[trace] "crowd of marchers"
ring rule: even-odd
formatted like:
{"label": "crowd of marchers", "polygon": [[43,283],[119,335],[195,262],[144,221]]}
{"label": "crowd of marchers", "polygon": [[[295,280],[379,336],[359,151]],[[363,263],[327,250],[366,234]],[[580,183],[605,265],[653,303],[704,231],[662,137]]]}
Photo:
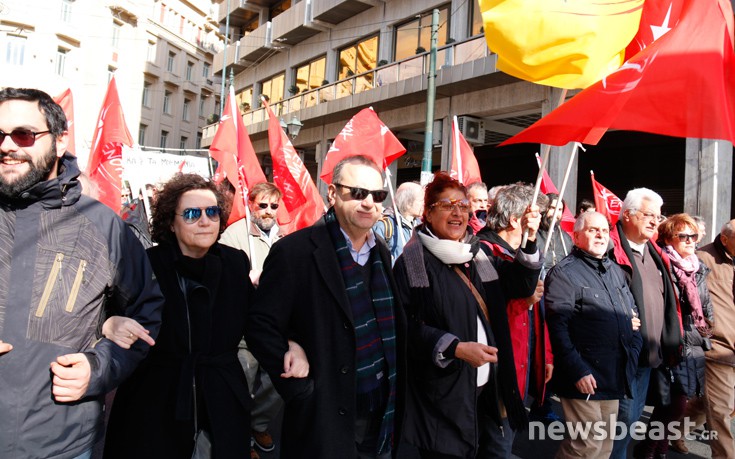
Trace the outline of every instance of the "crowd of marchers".
{"label": "crowd of marchers", "polygon": [[[614,222],[583,199],[572,229],[560,226],[564,202],[556,194],[534,196],[533,186],[517,183],[489,188],[480,182],[465,186],[447,173],[438,171],[427,186],[403,182],[389,208],[381,168],[365,155],[343,158],[334,168],[324,215],[313,225],[286,235],[276,219],[283,192],[271,183],[258,183],[248,193],[249,218],[227,225],[233,192],[199,175],[178,173],[151,194],[150,221],[127,222],[95,198],[73,155],[66,153],[67,123],[62,109],[38,89],[0,89],[0,235],[0,420],[0,457],[86,459],[101,455],[105,458],[256,458],[276,447],[269,429],[282,411],[281,458],[397,458],[411,450],[422,458],[510,458],[514,439],[533,417],[549,422],[559,419],[548,403],[553,392],[560,398],[564,420],[574,423],[639,422],[645,404],[655,407],[649,422],[671,423],[686,418],[715,432],[710,442],[713,458],[735,458],[735,443],[729,426],[735,409],[735,264],[735,220],[727,221],[709,243],[702,219],[684,213],[662,216],[662,197],[648,188],[630,189]],[[686,454],[683,438],[651,435],[631,446],[630,437],[566,437],[556,457],[610,457],[665,458],[670,448]]]}

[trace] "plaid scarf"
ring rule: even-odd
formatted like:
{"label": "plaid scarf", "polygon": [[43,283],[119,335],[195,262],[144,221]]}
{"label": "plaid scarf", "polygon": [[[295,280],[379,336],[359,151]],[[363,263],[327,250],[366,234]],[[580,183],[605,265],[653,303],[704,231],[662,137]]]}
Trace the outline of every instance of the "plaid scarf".
{"label": "plaid scarf", "polygon": [[[360,266],[353,260],[345,238],[341,231],[333,209],[324,216],[327,229],[334,245],[353,314],[356,344],[357,391],[359,396],[383,390],[380,373],[387,370],[388,382],[388,398],[382,418],[378,441],[378,455],[391,451],[396,390],[396,340],[394,306],[394,300],[386,270],[383,264],[377,247],[372,249],[368,263],[370,271],[370,287],[364,284]],[[385,395],[379,398],[384,401]]]}

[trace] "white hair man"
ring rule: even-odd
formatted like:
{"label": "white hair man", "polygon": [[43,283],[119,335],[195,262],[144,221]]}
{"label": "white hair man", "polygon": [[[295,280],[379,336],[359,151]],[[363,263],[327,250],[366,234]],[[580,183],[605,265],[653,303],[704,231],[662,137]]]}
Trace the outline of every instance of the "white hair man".
{"label": "white hair man", "polygon": [[415,182],[404,182],[397,188],[395,196],[395,204],[401,220],[400,231],[395,209],[387,209],[373,227],[374,233],[384,239],[390,251],[393,264],[403,252],[403,248],[410,238],[414,227],[420,223],[420,218],[424,210],[424,191],[422,186]]}

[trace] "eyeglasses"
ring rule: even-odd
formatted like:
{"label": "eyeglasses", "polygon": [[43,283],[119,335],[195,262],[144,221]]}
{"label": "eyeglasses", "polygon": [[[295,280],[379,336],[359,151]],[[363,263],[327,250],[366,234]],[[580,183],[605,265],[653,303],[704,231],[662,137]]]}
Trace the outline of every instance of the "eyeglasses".
{"label": "eyeglasses", "polygon": [[695,233],[693,234],[679,233],[676,236],[680,242],[686,242],[692,240],[690,241],[696,242],[699,236],[699,234]]}
{"label": "eyeglasses", "polygon": [[269,206],[270,204],[270,208],[273,210],[277,210],[279,206],[279,204],[277,203],[259,203],[257,204],[260,209],[267,209]]}
{"label": "eyeglasses", "polygon": [[370,190],[362,188],[349,186],[338,183],[333,183],[333,185],[340,187],[349,189],[350,195],[352,199],[358,200],[362,200],[366,199],[368,195],[373,195],[373,201],[377,203],[382,203],[387,198],[388,192],[385,190]]}
{"label": "eyeglasses", "polygon": [[641,218],[648,221],[654,220],[658,223],[662,223],[666,218],[662,215],[648,212],[642,212],[638,211],[642,216]]}
{"label": "eyeglasses", "polygon": [[51,132],[49,130],[37,132],[34,132],[27,129],[18,128],[9,133],[4,132],[0,130],[0,144],[2,144],[7,136],[10,136],[14,143],[19,147],[30,147],[34,145],[36,136],[49,133]]}
{"label": "eyeglasses", "polygon": [[464,199],[460,200],[456,199],[442,199],[430,205],[429,208],[436,208],[441,211],[447,212],[452,211],[455,207],[461,212],[470,212],[470,204],[468,200]]}
{"label": "eyeglasses", "polygon": [[209,220],[213,222],[219,222],[221,213],[221,208],[218,206],[210,206],[205,208],[199,208],[195,207],[189,208],[184,209],[182,213],[177,215],[181,216],[186,224],[192,224],[198,221],[202,216],[203,211]]}

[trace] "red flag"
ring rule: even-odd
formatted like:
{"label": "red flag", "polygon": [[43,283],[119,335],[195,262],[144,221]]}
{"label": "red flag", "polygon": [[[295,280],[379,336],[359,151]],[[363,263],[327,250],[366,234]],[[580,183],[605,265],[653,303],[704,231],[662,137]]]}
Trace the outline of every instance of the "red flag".
{"label": "red flag", "polygon": [[71,89],[68,89],[63,92],[54,98],[54,100],[63,110],[67,119],[68,142],[66,151],[74,155],[76,151],[75,144],[75,134],[74,117],[73,98]]}
{"label": "red flag", "polygon": [[383,169],[387,167],[396,159],[405,153],[406,149],[389,129],[378,117],[372,108],[366,108],[357,113],[345,126],[336,138],[326,156],[320,177],[327,183],[331,183],[333,169],[343,158],[359,155],[363,155],[372,159],[377,165]]}
{"label": "red flag", "polygon": [[114,77],[111,77],[107,91],[98,119],[93,138],[87,169],[87,173],[91,181],[95,183],[99,190],[99,200],[117,213],[121,207],[122,145],[132,146],[133,141],[126,125]]}
{"label": "red flag", "polygon": [[622,205],[622,201],[612,192],[595,180],[594,173],[590,170],[595,205],[596,211],[606,216],[610,222],[611,226],[615,225],[618,220]]}
{"label": "red flag", "polygon": [[[735,143],[735,54],[731,37],[733,14],[730,4],[724,0],[686,1],[679,0],[681,9],[678,23],[662,36],[640,51],[617,70],[594,85],[584,90],[530,127],[502,143],[537,142],[561,146],[573,141],[596,144],[608,128],[639,131],[681,137],[721,139]],[[656,26],[659,34],[671,25],[677,7],[672,7],[671,14],[660,19],[662,26]],[[644,3],[649,9],[662,2],[650,0]]]}
{"label": "red flag", "polygon": [[185,167],[186,161],[184,160],[182,160],[178,167],[178,173],[183,173],[184,165]]}
{"label": "red flag", "polygon": [[219,162],[218,171],[223,173],[218,176],[220,181],[226,177],[236,190],[228,223],[229,224],[246,217],[246,210],[247,192],[254,184],[267,181],[265,177],[251,143],[238,106],[235,100],[234,89],[230,86],[229,95],[214,138],[210,147],[210,155]]}
{"label": "red flag", "polygon": [[279,120],[265,101],[269,117],[269,123],[268,134],[273,166],[273,176],[275,184],[283,193],[282,200],[289,216],[289,230],[294,231],[311,225],[319,219],[324,213],[324,203],[314,182],[292,144],[281,127]]}
{"label": "red flag", "polygon": [[451,177],[456,179],[465,185],[469,185],[473,183],[482,181],[478,163],[473,151],[459,130],[456,116],[454,116],[452,127],[452,161],[450,173]]}
{"label": "red flag", "polygon": [[[574,217],[567,207],[564,207],[562,214],[562,219],[560,223],[560,227],[569,234],[572,235],[575,221]],[[560,194],[546,170],[543,170],[542,180],[540,188],[541,192],[545,194],[554,193],[558,195]],[[539,155],[536,153],[537,164],[541,167],[541,161]]]}

